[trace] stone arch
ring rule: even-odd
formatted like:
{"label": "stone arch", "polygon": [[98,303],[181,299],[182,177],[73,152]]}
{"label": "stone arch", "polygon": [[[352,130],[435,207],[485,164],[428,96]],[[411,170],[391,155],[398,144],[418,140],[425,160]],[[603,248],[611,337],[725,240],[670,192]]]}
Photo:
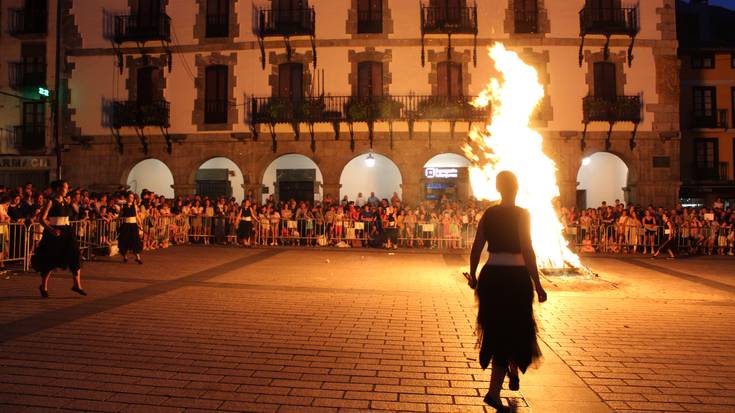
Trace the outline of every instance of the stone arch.
{"label": "stone arch", "polygon": [[594,151],[581,159],[577,174],[577,190],[586,190],[585,207],[597,207],[605,200],[610,206],[616,198],[626,203],[631,200],[630,187],[631,178],[629,162],[619,155],[613,152],[603,151]]}
{"label": "stone arch", "polygon": [[121,178],[121,184],[127,186],[133,191],[139,194],[142,189],[149,189],[168,198],[174,198],[174,188],[175,183],[173,171],[166,163],[159,159],[151,157],[136,160],[124,169]]}
{"label": "stone arch", "polygon": [[229,179],[232,190],[232,197],[239,201],[243,200],[245,193],[245,176],[240,165],[232,159],[226,156],[210,156],[198,162],[190,172],[189,175],[188,183],[196,188],[197,182],[196,178],[198,171],[207,165],[209,167],[220,169],[233,167],[235,175]]}
{"label": "stone arch", "polygon": [[[359,155],[352,157],[342,166],[339,179],[340,185],[340,199],[346,195],[350,200],[354,200],[361,191],[366,199],[373,190],[378,198],[390,198],[394,191],[398,193],[399,198],[403,198],[403,192],[404,174],[399,164],[385,154],[372,151],[373,152],[365,152]],[[376,163],[374,168],[369,168],[364,164],[364,160],[371,155],[375,158]]]}
{"label": "stone arch", "polygon": [[257,169],[257,178],[263,187],[269,187],[269,194],[263,194],[261,201],[266,199],[268,195],[275,194],[278,190],[275,184],[276,180],[276,171],[279,161],[284,161],[294,165],[294,169],[310,169],[303,166],[313,166],[316,171],[314,179],[314,185],[315,195],[319,195],[319,200],[324,194],[322,186],[325,180],[320,164],[310,156],[305,153],[293,152],[288,153],[283,153],[268,157]]}

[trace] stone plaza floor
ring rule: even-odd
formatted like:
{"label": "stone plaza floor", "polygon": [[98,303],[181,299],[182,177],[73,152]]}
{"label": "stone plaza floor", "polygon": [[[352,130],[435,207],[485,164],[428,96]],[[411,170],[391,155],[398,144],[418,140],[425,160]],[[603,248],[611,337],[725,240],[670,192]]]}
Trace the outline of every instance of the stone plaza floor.
{"label": "stone plaza floor", "polygon": [[[374,410],[432,412],[494,412],[482,404],[490,372],[479,369],[473,332],[475,301],[460,272],[468,265],[466,255],[396,251],[257,249],[189,246],[144,254],[145,265],[122,264],[117,256],[85,263],[83,278],[89,298],[73,294],[69,274],[58,273],[50,282],[50,300],[38,298],[38,277],[28,274],[1,276],[0,286],[0,412],[61,411],[151,412],[245,411],[250,412],[338,412]],[[521,392],[502,392],[516,412],[552,413],[655,412],[735,412],[735,259],[729,258],[664,259],[593,257],[584,260],[598,276],[591,279],[553,278],[545,280],[550,301],[537,307],[544,362],[521,378]]]}

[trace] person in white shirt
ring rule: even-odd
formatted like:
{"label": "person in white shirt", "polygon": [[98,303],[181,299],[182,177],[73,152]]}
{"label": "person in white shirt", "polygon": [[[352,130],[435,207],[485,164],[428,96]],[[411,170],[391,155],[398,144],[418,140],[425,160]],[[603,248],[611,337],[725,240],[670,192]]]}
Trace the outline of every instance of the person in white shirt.
{"label": "person in white shirt", "polygon": [[358,207],[362,207],[365,205],[366,201],[362,193],[363,192],[359,192],[355,202]]}

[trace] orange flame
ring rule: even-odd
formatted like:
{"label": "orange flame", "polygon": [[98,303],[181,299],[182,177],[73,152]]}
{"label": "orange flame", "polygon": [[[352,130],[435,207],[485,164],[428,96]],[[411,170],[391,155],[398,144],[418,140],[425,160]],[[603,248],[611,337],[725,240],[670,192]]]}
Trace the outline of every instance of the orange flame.
{"label": "orange flame", "polygon": [[529,210],[531,218],[533,244],[540,268],[551,268],[582,267],[579,257],[570,250],[562,234],[563,229],[551,202],[560,195],[556,179],[556,164],[543,152],[541,135],[530,127],[530,117],[544,96],[544,89],[539,81],[537,71],[531,66],[523,62],[516,52],[508,51],[500,42],[488,50],[495,67],[502,75],[503,81],[493,78],[473,103],[480,108],[492,104],[492,119],[483,130],[473,129],[470,133],[470,142],[462,149],[473,164],[470,168],[470,178],[474,194],[479,199],[498,201],[500,197],[495,188],[495,178],[498,172],[509,169],[517,176],[519,184],[517,204]]}

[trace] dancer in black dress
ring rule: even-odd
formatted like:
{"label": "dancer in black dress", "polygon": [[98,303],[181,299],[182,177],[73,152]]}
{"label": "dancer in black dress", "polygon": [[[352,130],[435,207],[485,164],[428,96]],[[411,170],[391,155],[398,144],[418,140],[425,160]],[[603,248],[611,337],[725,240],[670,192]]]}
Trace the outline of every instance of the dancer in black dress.
{"label": "dancer in black dress", "polygon": [[242,204],[242,206],[238,215],[238,223],[237,233],[238,239],[242,242],[245,247],[250,247],[253,229],[253,221],[255,218],[255,214],[249,199],[245,199]]}
{"label": "dancer in black dress", "polygon": [[[515,175],[508,171],[502,171],[496,178],[497,189],[502,197],[501,203],[486,210],[480,222],[472,249],[469,279],[470,286],[476,290],[476,296],[479,304],[477,320],[478,342],[480,349],[479,359],[483,370],[492,362],[492,371],[489,390],[484,399],[486,403],[499,411],[507,411],[500,399],[500,391],[507,372],[510,390],[519,390],[518,370],[524,372],[541,355],[537,342],[537,330],[533,312],[534,287],[540,303],[546,301],[546,293],[540,283],[534,250],[531,243],[530,218],[528,211],[515,205],[518,184]],[[490,256],[482,270],[478,281],[476,271],[486,242]]]}
{"label": "dancer in black dress", "polygon": [[137,264],[143,264],[140,254],[142,251],[142,241],[141,237],[142,225],[138,212],[138,208],[135,202],[135,197],[132,192],[128,192],[126,198],[127,203],[123,205],[120,212],[120,216],[122,220],[122,224],[119,231],[118,240],[119,251],[123,258],[123,262],[127,262],[127,252],[132,251],[135,255]]}
{"label": "dancer in black dress", "polygon": [[80,295],[87,296],[86,292],[82,289],[80,280],[81,256],[79,245],[70,222],[70,217],[73,213],[72,205],[65,200],[69,189],[68,183],[63,181],[56,181],[52,183],[53,194],[51,198],[46,204],[41,214],[40,222],[44,229],[43,235],[32,259],[32,267],[41,274],[42,279],[39,288],[42,297],[48,298],[48,281],[54,268],[68,269],[72,272],[74,280],[72,290]]}

